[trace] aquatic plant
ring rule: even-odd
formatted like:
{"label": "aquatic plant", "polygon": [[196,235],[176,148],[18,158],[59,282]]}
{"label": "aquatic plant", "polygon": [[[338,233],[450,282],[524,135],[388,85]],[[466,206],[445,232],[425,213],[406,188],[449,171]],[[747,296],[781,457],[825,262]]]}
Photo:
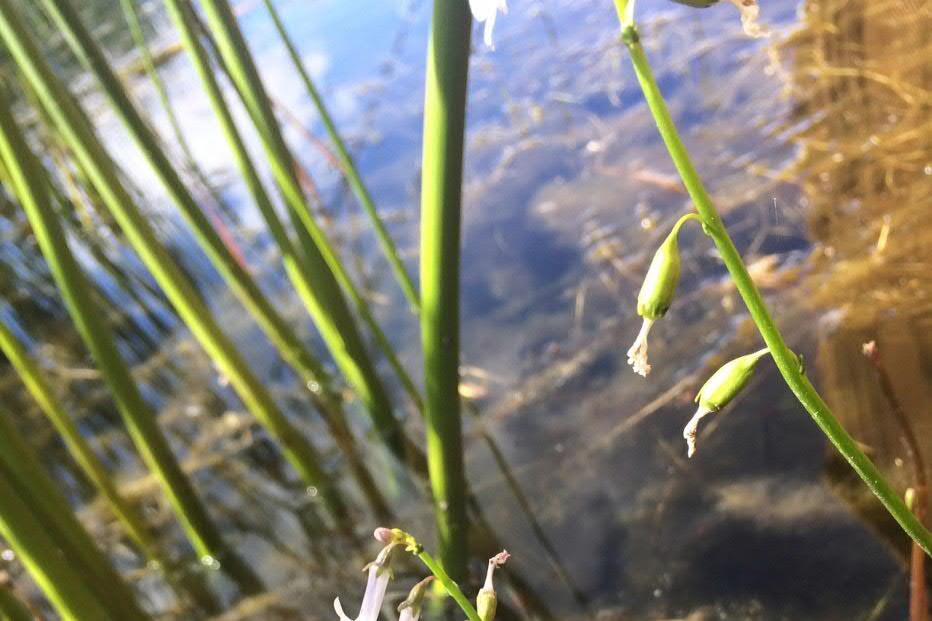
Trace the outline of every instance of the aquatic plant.
{"label": "aquatic plant", "polygon": [[467,598],[457,583],[448,574],[441,563],[437,562],[412,535],[400,529],[383,528],[375,529],[374,538],[384,545],[375,560],[366,566],[368,577],[366,587],[358,616],[354,620],[344,612],[339,596],[334,601],[334,608],[340,621],[378,621],[388,585],[392,577],[391,565],[393,554],[406,552],[416,557],[425,565],[432,575],[416,584],[411,590],[407,598],[399,605],[400,621],[418,621],[428,585],[434,579],[467,617],[468,621],[494,621],[497,607],[497,597],[493,582],[494,572],[506,564],[510,557],[508,551],[502,551],[489,559],[485,582],[478,593],[475,607]]}
{"label": "aquatic plant", "polygon": [[932,557],[932,534],[907,507],[904,501],[842,426],[810,382],[799,359],[789,348],[732,240],[681,139],[645,53],[634,17],[636,0],[614,0],[621,31],[621,39],[628,50],[641,89],[665,145],[701,220],[705,232],[713,241],[764,342],[786,383],[820,429],[842,455],[908,535]]}
{"label": "aquatic plant", "polygon": [[441,559],[446,570],[458,579],[466,577],[467,542],[466,487],[463,462],[461,408],[459,389],[459,336],[460,241],[464,138],[471,25],[472,20],[466,3],[435,0],[427,52],[422,156],[420,285],[421,291],[421,329],[426,395],[425,419],[427,435],[427,457],[434,500]]}

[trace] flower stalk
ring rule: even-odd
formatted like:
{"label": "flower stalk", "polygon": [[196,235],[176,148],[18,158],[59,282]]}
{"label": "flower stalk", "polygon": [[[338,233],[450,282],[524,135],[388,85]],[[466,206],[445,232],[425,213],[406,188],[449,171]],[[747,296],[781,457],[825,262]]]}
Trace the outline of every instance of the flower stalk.
{"label": "flower stalk", "polygon": [[680,137],[649,64],[633,18],[634,0],[614,0],[621,29],[621,38],[629,52],[637,78],[660,134],[703,223],[706,233],[712,238],[733,281],[786,383],[822,431],[905,531],[927,554],[932,555],[932,535],[908,508],[903,500],[841,425],[806,376],[798,359],[788,347],[774,321],[741,256],[730,237]]}

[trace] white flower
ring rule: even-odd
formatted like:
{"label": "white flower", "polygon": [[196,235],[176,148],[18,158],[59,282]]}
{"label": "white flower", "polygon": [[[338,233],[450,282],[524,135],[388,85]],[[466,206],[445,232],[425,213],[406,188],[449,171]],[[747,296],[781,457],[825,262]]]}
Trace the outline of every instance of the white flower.
{"label": "white flower", "polygon": [[644,318],[641,328],[634,343],[627,353],[627,360],[629,365],[631,365],[635,373],[645,377],[649,374],[651,367],[648,361],[647,353],[648,349],[647,338],[654,321],[650,319]]}
{"label": "white flower", "polygon": [[[399,544],[390,543],[381,550],[375,561],[367,565],[368,577],[365,591],[358,615],[354,620],[344,612],[338,596],[334,601],[334,608],[340,621],[378,621],[388,584],[392,576],[389,562],[392,550]],[[376,531],[376,538],[379,539],[379,531]]]}
{"label": "white flower", "polygon": [[493,30],[497,15],[500,10],[502,14],[507,14],[507,5],[506,0],[469,0],[470,8],[475,19],[481,23],[484,23],[484,41],[487,46],[494,50],[495,48],[492,37]]}

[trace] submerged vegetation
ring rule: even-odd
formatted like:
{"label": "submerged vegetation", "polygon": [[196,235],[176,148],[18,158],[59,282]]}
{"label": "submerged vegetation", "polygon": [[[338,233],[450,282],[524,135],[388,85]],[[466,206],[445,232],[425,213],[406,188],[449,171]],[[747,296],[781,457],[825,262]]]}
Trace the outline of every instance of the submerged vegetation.
{"label": "submerged vegetation", "polygon": [[[199,89],[237,174],[243,204],[232,205],[226,186],[202,167],[146,27],[149,4],[120,0],[121,23],[140,59],[134,77],[111,60],[89,9],[72,0],[0,1],[0,41],[4,54],[0,92],[0,176],[3,216],[16,240],[14,261],[3,267],[7,296],[0,308],[0,347],[19,385],[45,418],[35,420],[24,397],[0,407],[0,537],[8,546],[0,576],[0,619],[275,618],[349,618],[345,591],[369,555],[365,534],[376,524],[404,523],[406,530],[435,534],[435,547],[401,529],[378,528],[374,536],[384,548],[365,568],[368,580],[356,620],[440,618],[455,607],[471,621],[571,618],[554,603],[553,584],[568,592],[581,619],[597,611],[574,569],[594,557],[595,575],[610,584],[626,538],[618,514],[592,507],[562,515],[571,536],[605,518],[608,534],[595,551],[562,544],[537,513],[561,504],[589,468],[601,486],[629,494],[642,475],[599,471],[592,457],[690,390],[699,407],[681,432],[691,458],[705,429],[714,430],[733,402],[753,400],[768,364],[785,381],[770,396],[795,417],[801,405],[843,460],[829,465],[855,509],[899,546],[909,541],[909,609],[912,621],[928,614],[926,560],[932,553],[932,534],[924,524],[927,499],[924,435],[909,413],[926,407],[922,398],[902,402],[874,342],[864,346],[912,468],[905,480],[862,439],[872,433],[852,413],[865,405],[847,397],[839,364],[825,370],[830,407],[813,385],[798,330],[803,303],[772,307],[763,294],[782,277],[752,257],[768,237],[731,219],[728,200],[713,201],[690,152],[713,150],[723,132],[681,136],[667,99],[667,80],[647,60],[666,27],[638,28],[634,0],[613,0],[621,35],[607,39],[600,76],[617,80],[622,50],[632,62],[638,105],[613,137],[594,113],[584,115],[599,134],[580,149],[608,181],[607,210],[627,213],[629,245],[656,250],[646,266],[618,258],[611,234],[570,217],[566,226],[612,274],[598,274],[610,297],[588,301],[585,279],[572,294],[573,337],[577,339],[589,304],[612,308],[592,339],[568,354],[541,346],[551,361],[518,390],[472,363],[463,332],[463,273],[474,256],[463,252],[468,158],[499,161],[489,180],[498,184],[509,167],[553,166],[540,152],[551,147],[519,128],[507,150],[490,159],[488,146],[468,141],[469,73],[497,54],[493,29],[509,9],[503,0],[435,0],[429,10],[420,125],[418,285],[377,189],[290,31],[292,26],[272,0],[244,9],[225,0],[165,0],[159,3],[179,41],[169,55],[193,67]],[[598,433],[562,470],[543,462],[515,464],[492,429],[520,409],[564,407],[554,451],[580,436],[593,400],[565,388],[576,382],[600,397],[598,361],[623,356],[661,394]],[[894,216],[868,191],[863,212],[884,221],[867,261],[851,249],[844,270],[832,267],[821,297],[858,287],[868,271],[881,269],[889,283],[872,295],[923,330],[931,307],[897,291],[904,267],[925,279],[929,244],[891,245],[892,217],[927,236],[928,180]],[[279,100],[238,11],[261,11],[327,139],[299,126],[324,156],[338,199],[322,192],[293,138],[295,118]],[[852,157],[846,149],[818,157],[833,139],[816,128],[781,127],[808,145],[792,170],[766,173],[781,180],[816,170],[799,184],[860,184],[832,165]],[[902,134],[883,138],[908,154],[876,175],[893,191],[905,174],[932,176],[922,116]],[[832,78],[864,80],[895,96],[902,118],[928,106],[928,87],[866,69],[853,77],[839,70]],[[660,216],[627,191],[604,153],[624,143],[625,175],[684,203]],[[328,204],[341,198],[355,206],[377,252],[355,251]],[[706,448],[687,465],[663,431],[663,470],[701,484]],[[540,553],[544,579],[527,580],[505,551],[529,536]],[[673,323],[681,305],[728,326],[722,339]],[[499,480],[530,532],[516,531],[506,509],[488,503],[487,480]],[[691,281],[710,265],[699,250],[706,237],[725,269],[722,280],[704,288]],[[469,440],[477,434],[492,457],[483,481],[469,476]],[[746,35],[766,36],[756,1],[735,1]],[[644,138],[644,159],[671,160],[678,177],[639,167],[638,138]],[[562,178],[532,196],[548,213],[568,184]],[[386,264],[392,291],[386,297],[372,285],[369,262]],[[716,0],[676,0],[696,21],[719,7]],[[295,583],[336,609],[302,610]],[[722,512],[753,501],[733,487],[719,495]],[[120,147],[105,133],[99,117],[113,114],[122,125]],[[840,252],[865,245],[851,224],[842,228]],[[635,492],[660,514],[669,502],[647,487]],[[135,81],[154,89],[159,105],[150,109],[136,96]],[[539,286],[535,304],[552,308],[556,281]],[[502,297],[517,305],[516,282],[505,272]],[[826,62],[816,43],[804,40],[798,53]],[[507,333],[527,318],[505,305]],[[863,298],[844,301],[851,317],[864,317]],[[737,297],[744,302],[750,321],[732,323]],[[638,315],[643,321],[631,349],[621,348]],[[870,340],[862,325],[846,321],[853,340]],[[846,82],[828,89],[829,104],[841,101]],[[841,216],[822,205],[823,230]],[[618,278],[641,292],[615,296]],[[687,532],[665,538],[702,548]],[[167,119],[171,138],[161,135],[154,110]],[[337,593],[316,578],[340,575]],[[600,19],[593,27],[605,37],[616,26]],[[907,68],[908,76],[927,75],[926,65]],[[474,20],[483,31],[481,46],[473,39]],[[717,349],[691,368],[684,361]],[[405,593],[390,592],[396,572]],[[648,363],[648,337],[659,342]],[[534,425],[518,433],[549,435]],[[156,184],[167,205],[151,199]],[[474,336],[482,345],[503,335]],[[682,427],[685,406],[672,410]],[[103,511],[87,515],[98,497]]]}

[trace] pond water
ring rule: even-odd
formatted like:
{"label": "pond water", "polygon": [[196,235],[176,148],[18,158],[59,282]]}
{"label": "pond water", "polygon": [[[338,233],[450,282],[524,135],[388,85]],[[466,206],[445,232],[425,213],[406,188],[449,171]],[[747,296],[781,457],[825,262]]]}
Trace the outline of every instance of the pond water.
{"label": "pond water", "polygon": [[[766,360],[744,398],[703,425],[698,455],[687,461],[681,436],[697,387],[724,360],[760,347],[757,335],[707,238],[688,227],[681,239],[684,266],[679,298],[652,335],[650,379],[633,375],[624,356],[639,327],[634,301],[651,252],[688,203],[641,98],[608,1],[515,2],[496,27],[494,52],[474,36],[466,156],[463,247],[463,392],[472,404],[466,422],[468,476],[486,524],[474,532],[475,567],[502,545],[514,555],[505,572],[502,619],[904,619],[908,613],[908,542],[847,469]],[[901,490],[915,482],[902,438],[911,432],[928,458],[932,448],[932,300],[932,227],[932,14],[918,0],[810,0],[761,3],[769,38],[746,38],[735,7],[727,1],[701,12],[660,0],[641,0],[642,38],[695,161],[793,348],[803,354],[811,377],[848,428]],[[330,619],[336,594],[353,610],[364,580],[359,570],[377,547],[320,531],[315,490],[303,489],[157,293],[131,253],[112,239],[113,270],[88,253],[85,259],[116,308],[112,320],[175,446],[223,527],[269,584],[269,594],[239,602],[222,619]],[[423,65],[431,3],[421,1],[281,0],[277,4],[347,139],[412,272],[416,272]],[[187,549],[153,480],[145,474],[15,211],[3,211],[2,257],[7,316],[24,329],[84,428],[179,556]],[[418,329],[352,195],[307,132],[325,134],[259,1],[239,3],[239,18],[294,147],[321,190],[331,231],[409,369],[419,370]],[[158,3],[144,3],[161,70],[197,161],[224,197],[215,208],[255,273],[305,339],[320,345],[284,275],[196,80]],[[62,60],[176,255],[288,412],[313,435],[336,474],[345,466],[310,407],[305,391],[208,266],[150,170],[88,78]],[[101,542],[134,580],[147,606],[164,619],[202,618],[207,607],[177,596],[119,542],[119,532],[8,368],[2,375],[3,398],[43,448],[43,456]],[[402,527],[431,542],[432,514],[422,486],[381,451],[356,403],[351,404],[354,426],[369,437],[367,455]],[[138,72],[116,0],[87,5],[139,99],[170,144],[170,129],[155,92]],[[346,482],[360,537],[380,524]],[[400,568],[390,596],[398,602],[421,572],[413,565]],[[23,595],[37,594],[16,559],[0,561]],[[860,350],[871,339],[878,343],[890,390]],[[202,569],[227,604],[235,592],[220,573]],[[405,421],[415,439],[424,429],[411,411]],[[397,388],[398,411],[411,409]]]}

